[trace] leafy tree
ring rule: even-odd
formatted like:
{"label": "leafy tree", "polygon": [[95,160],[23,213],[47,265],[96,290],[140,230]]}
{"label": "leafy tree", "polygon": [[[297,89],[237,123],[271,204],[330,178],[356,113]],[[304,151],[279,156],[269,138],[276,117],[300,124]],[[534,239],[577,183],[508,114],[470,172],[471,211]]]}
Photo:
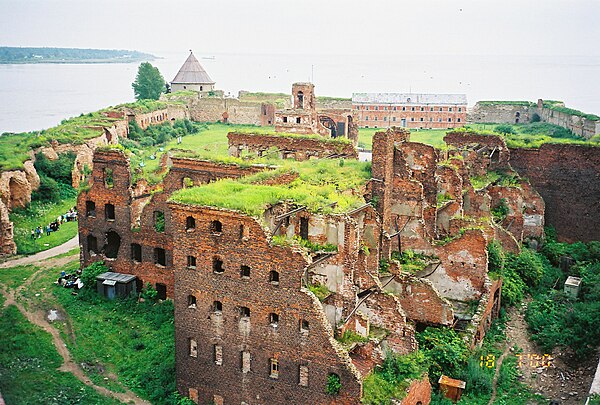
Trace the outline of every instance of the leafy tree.
{"label": "leafy tree", "polygon": [[136,100],[149,99],[158,100],[165,87],[165,81],[159,70],[147,62],[145,62],[140,64],[136,78],[132,85]]}
{"label": "leafy tree", "polygon": [[506,124],[502,124],[497,126],[496,126],[494,130],[499,133],[506,135],[511,134],[516,134],[515,130],[513,129],[512,125]]}
{"label": "leafy tree", "polygon": [[466,344],[461,338],[455,330],[448,328],[437,328],[429,327],[416,336],[420,347],[429,363],[429,377],[432,382],[437,382],[442,374],[450,376],[455,376],[460,375],[461,370],[469,355],[469,350]]}

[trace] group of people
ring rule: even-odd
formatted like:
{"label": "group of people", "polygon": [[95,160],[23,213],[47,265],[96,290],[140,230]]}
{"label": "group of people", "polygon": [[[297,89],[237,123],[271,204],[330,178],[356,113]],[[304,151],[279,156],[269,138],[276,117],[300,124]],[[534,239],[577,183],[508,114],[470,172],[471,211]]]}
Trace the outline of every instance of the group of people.
{"label": "group of people", "polygon": [[51,233],[58,231],[62,223],[67,222],[77,221],[77,214],[76,207],[73,207],[66,213],[57,217],[56,220],[50,223],[46,226],[41,225],[35,228],[31,229],[31,239],[40,239],[45,232],[48,237]]}

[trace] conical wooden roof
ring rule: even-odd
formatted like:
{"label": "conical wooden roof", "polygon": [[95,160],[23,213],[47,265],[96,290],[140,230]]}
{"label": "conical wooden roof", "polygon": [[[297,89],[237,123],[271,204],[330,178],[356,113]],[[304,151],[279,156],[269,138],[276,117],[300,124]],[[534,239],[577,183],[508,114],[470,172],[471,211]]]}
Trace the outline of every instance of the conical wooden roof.
{"label": "conical wooden roof", "polygon": [[211,79],[195,57],[191,52],[189,56],[180,69],[175,77],[171,83],[182,84],[214,84],[215,82]]}

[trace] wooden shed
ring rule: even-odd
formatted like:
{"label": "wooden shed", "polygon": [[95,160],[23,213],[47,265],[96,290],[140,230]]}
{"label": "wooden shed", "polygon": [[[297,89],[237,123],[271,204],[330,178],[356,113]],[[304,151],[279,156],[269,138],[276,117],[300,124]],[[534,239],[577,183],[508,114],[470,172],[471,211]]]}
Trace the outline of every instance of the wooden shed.
{"label": "wooden shed", "polygon": [[114,299],[116,297],[127,297],[132,293],[136,294],[136,276],[132,275],[112,272],[106,272],[96,276],[98,294],[103,295],[110,299]]}
{"label": "wooden shed", "polygon": [[450,399],[455,402],[459,400],[466,386],[466,382],[448,377],[449,376],[442,375],[438,381],[440,390],[444,395],[445,397]]}

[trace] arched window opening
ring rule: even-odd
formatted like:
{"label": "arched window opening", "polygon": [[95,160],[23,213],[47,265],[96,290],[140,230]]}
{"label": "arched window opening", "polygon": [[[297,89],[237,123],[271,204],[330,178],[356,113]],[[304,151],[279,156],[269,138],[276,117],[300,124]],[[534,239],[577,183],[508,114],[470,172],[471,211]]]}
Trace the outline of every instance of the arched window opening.
{"label": "arched window opening", "polygon": [[192,216],[188,216],[186,219],[186,230],[189,231],[190,231],[195,229],[195,220]]}
{"label": "arched window opening", "polygon": [[211,222],[211,232],[214,233],[221,233],[222,231],[222,224],[220,221],[216,220],[215,220]]}
{"label": "arched window opening", "polygon": [[279,273],[276,271],[270,271],[269,276],[269,282],[274,285],[279,285]]}

